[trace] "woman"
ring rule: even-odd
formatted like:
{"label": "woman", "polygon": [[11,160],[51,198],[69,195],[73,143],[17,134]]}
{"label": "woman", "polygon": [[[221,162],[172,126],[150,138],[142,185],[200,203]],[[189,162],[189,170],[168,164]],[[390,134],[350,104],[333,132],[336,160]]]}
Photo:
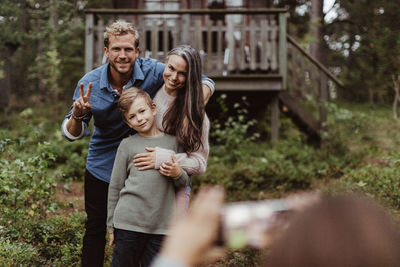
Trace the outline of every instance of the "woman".
{"label": "woman", "polygon": [[181,45],[171,50],[168,54],[165,69],[163,74],[164,84],[153,99],[157,107],[156,123],[159,129],[171,135],[176,136],[179,143],[184,149],[186,153],[179,153],[177,154],[173,151],[157,147],[153,148],[146,148],[150,153],[142,153],[135,156],[134,160],[135,166],[140,167],[140,171],[153,168],[160,169],[161,174],[168,175],[171,165],[171,159],[173,155],[181,167],[190,175],[200,174],[205,172],[209,150],[208,135],[210,124],[209,120],[205,113],[202,87],[201,64],[201,60],[198,52],[190,46],[186,45]]}

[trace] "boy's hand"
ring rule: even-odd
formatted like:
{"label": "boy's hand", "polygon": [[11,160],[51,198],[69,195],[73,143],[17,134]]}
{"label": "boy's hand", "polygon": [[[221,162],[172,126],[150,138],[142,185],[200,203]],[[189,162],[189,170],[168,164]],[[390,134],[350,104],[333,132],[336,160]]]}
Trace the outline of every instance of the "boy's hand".
{"label": "boy's hand", "polygon": [[160,171],[159,171],[162,175],[167,176],[172,178],[176,178],[180,176],[182,171],[181,168],[174,155],[172,155],[172,162],[168,161],[165,162],[161,164],[160,169]]}
{"label": "boy's hand", "polygon": [[115,246],[114,239],[114,235],[115,234],[111,233],[109,235],[109,245],[114,248]]}

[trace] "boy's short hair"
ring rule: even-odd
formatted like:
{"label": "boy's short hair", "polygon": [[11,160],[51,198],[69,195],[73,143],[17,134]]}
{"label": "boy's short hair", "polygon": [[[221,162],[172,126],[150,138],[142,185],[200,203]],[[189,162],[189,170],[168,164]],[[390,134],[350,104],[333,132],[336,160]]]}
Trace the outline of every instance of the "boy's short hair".
{"label": "boy's short hair", "polygon": [[122,92],[118,102],[118,107],[120,111],[124,118],[126,117],[124,116],[129,110],[134,100],[140,97],[144,98],[149,107],[152,107],[153,103],[152,99],[151,98],[147,92],[141,89],[134,87],[130,87]]}
{"label": "boy's short hair", "polygon": [[139,47],[139,41],[140,41],[139,37],[139,33],[135,27],[132,23],[129,23],[123,20],[118,20],[113,23],[107,27],[104,33],[104,46],[108,48],[110,36],[119,36],[127,34],[132,34],[135,40],[135,48]]}

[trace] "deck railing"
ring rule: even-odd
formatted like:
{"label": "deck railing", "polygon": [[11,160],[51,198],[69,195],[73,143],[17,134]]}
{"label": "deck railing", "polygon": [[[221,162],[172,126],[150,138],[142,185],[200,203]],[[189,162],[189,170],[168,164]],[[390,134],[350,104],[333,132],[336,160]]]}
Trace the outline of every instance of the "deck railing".
{"label": "deck railing", "polygon": [[309,107],[310,111],[317,114],[321,129],[324,129],[327,119],[327,110],[326,105],[330,98],[329,93],[334,91],[331,89],[334,87],[344,88],[343,83],[322,64],[318,60],[313,57],[293,38],[288,35],[287,37],[288,43],[288,74],[287,79],[288,89],[291,93],[294,96],[302,102],[303,106]]}
{"label": "deck railing", "polygon": [[[203,72],[208,75],[223,75],[246,73],[267,73],[280,74],[285,84],[286,70],[286,9],[258,9],[236,10],[187,10],[165,11],[102,9],[90,9],[86,11],[86,60],[85,71],[89,70],[104,63],[103,52],[103,33],[106,25],[116,19],[121,18],[134,23],[138,30],[141,37],[139,48],[143,57],[150,57],[160,60],[164,60],[168,51],[179,44],[189,44],[199,50],[203,61]],[[216,16],[224,19],[220,20],[212,20]]]}

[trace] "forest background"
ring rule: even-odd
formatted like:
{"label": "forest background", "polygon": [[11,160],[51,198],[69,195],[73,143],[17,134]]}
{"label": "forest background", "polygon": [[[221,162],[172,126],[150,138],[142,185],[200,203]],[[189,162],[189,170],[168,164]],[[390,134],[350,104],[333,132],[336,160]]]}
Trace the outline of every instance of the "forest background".
{"label": "forest background", "polygon": [[[316,189],[325,193],[350,192],[361,192],[381,203],[397,218],[400,208],[399,164],[400,156],[400,124],[394,117],[393,106],[400,79],[400,2],[395,0],[335,0],[331,10],[323,10],[323,0],[281,0],[270,2],[275,7],[284,7],[290,10],[288,32],[344,82],[344,88],[334,88],[335,93],[328,105],[328,120],[324,143],[319,147],[307,144],[305,136],[285,117],[281,116],[281,135],[278,145],[266,141],[270,130],[267,116],[257,122],[250,110],[252,102],[245,96],[233,99],[228,95],[214,95],[209,106],[217,106],[220,112],[209,114],[212,121],[211,138],[211,153],[206,173],[194,179],[194,192],[203,184],[220,184],[226,188],[228,201],[282,197],[300,190]],[[27,266],[78,266],[85,215],[82,208],[82,182],[88,139],[70,143],[61,137],[60,124],[71,103],[72,92],[83,73],[84,63],[84,9],[112,7],[111,1],[103,0],[80,1],[76,0],[1,0],[0,5],[0,206],[2,213],[0,220],[0,265]],[[261,252],[246,249],[230,252],[228,258],[220,262],[221,266],[234,266],[255,265]],[[110,260],[110,249],[106,258]]]}

